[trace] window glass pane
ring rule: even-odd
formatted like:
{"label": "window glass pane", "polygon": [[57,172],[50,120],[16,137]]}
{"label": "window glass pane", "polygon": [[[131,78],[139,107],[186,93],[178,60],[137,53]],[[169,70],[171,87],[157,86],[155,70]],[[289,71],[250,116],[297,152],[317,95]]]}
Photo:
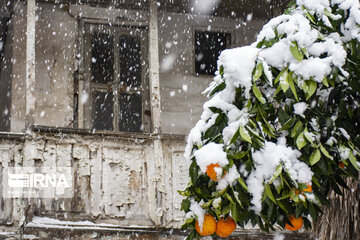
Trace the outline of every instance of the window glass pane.
{"label": "window glass pane", "polygon": [[140,42],[138,38],[127,35],[122,35],[119,40],[120,52],[120,79],[121,83],[128,87],[141,87],[141,49]]}
{"label": "window glass pane", "polygon": [[119,130],[121,131],[134,132],[140,132],[142,131],[141,127],[142,123],[142,95],[140,94],[135,93],[133,94],[121,94],[119,97],[120,116],[119,119]]}
{"label": "window glass pane", "polygon": [[113,94],[105,92],[95,91],[94,91],[92,95],[93,100],[92,115],[92,125],[94,129],[109,130],[113,130]]}
{"label": "window glass pane", "polygon": [[198,74],[203,74],[214,75],[217,69],[217,60],[221,52],[228,47],[230,40],[231,35],[228,33],[205,32],[195,31],[195,72]]}
{"label": "window glass pane", "polygon": [[92,56],[91,61],[92,77],[92,81],[98,83],[105,83],[113,81],[114,73],[114,49],[113,51],[114,43],[114,39],[111,35],[103,33],[95,32],[92,36]]}

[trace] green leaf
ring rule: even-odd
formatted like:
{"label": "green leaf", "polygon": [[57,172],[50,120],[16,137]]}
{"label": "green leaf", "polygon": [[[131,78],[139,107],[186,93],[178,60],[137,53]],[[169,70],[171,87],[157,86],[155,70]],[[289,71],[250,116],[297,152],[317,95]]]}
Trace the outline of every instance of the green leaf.
{"label": "green leaf", "polygon": [[288,70],[285,68],[278,74],[278,75],[274,81],[274,85],[280,81],[280,79],[285,72],[286,71]]}
{"label": "green leaf", "polygon": [[238,222],[241,218],[241,213],[240,215],[241,210],[239,206],[236,204],[231,204],[231,214],[235,222]]}
{"label": "green leaf", "polygon": [[277,203],[274,196],[272,192],[269,184],[265,184],[265,191],[267,195],[270,199],[271,200],[276,204],[277,204]]}
{"label": "green leaf", "polygon": [[235,204],[235,203],[231,196],[227,193],[225,193],[225,197],[233,204]]}
{"label": "green leaf", "polygon": [[258,87],[257,88],[256,84],[253,84],[253,92],[256,98],[263,104],[265,104],[265,99],[262,94]]}
{"label": "green leaf", "polygon": [[242,180],[244,179],[240,177],[239,176],[238,181],[243,188],[247,191],[248,191],[247,185],[246,184],[244,180]]}
{"label": "green leaf", "polygon": [[287,69],[286,70],[280,78],[279,80],[281,81],[279,83],[284,93],[289,89],[288,76],[289,75]]}
{"label": "green leaf", "polygon": [[305,14],[308,19],[314,24],[316,24],[315,21],[314,17],[308,12],[307,13],[307,10]]}
{"label": "green leaf", "polygon": [[238,132],[240,131],[236,131],[229,144],[230,145],[232,145],[234,142],[235,144],[235,142],[238,138],[240,133]]}
{"label": "green leaf", "polygon": [[303,123],[299,120],[294,127],[292,132],[291,133],[291,137],[293,138],[298,136],[303,130]]}
{"label": "green leaf", "polygon": [[312,151],[314,152],[310,155],[309,160],[310,165],[312,166],[317,163],[320,159],[321,158],[321,154],[319,149],[314,150],[316,151]]}
{"label": "green leaf", "polygon": [[304,136],[304,132],[300,133],[296,140],[296,144],[299,150],[305,146],[306,146],[307,143]]}
{"label": "green leaf", "polygon": [[281,201],[278,201],[277,203],[279,207],[287,213],[290,211],[291,211],[291,209],[288,205]]}
{"label": "green leaf", "polygon": [[281,164],[279,164],[276,168],[276,169],[273,175],[269,181],[269,184],[272,184],[275,179],[278,178],[281,173],[283,168]]}
{"label": "green leaf", "polygon": [[262,62],[261,62],[257,64],[254,75],[253,76],[253,80],[254,82],[260,78],[262,74],[263,70],[263,66]]}
{"label": "green leaf", "polygon": [[295,59],[299,61],[300,62],[302,61],[304,57],[302,53],[300,52],[302,51],[299,51],[297,43],[294,41],[293,41],[290,46],[290,50]]}
{"label": "green leaf", "polygon": [[329,86],[328,80],[325,76],[322,82],[326,87],[330,87]]}
{"label": "green leaf", "polygon": [[252,143],[251,138],[248,132],[245,130],[244,126],[240,126],[239,131],[240,131],[240,135],[243,140],[248,142],[251,143]]}
{"label": "green leaf", "polygon": [[199,168],[196,162],[197,161],[193,161],[191,165],[190,166],[189,170],[189,174],[191,178],[191,180],[194,186],[196,185],[196,181],[198,176],[198,172]]}
{"label": "green leaf", "polygon": [[313,80],[307,80],[309,81],[305,81],[305,82],[303,90],[305,91],[306,99],[307,100],[316,92],[317,88],[317,83]]}
{"label": "green leaf", "polygon": [[292,118],[285,122],[286,123],[282,126],[281,130],[287,130],[292,127],[295,123],[296,121],[296,117],[294,117]]}
{"label": "green leaf", "polygon": [[[258,112],[260,113],[262,119],[269,131],[269,133],[266,133],[272,137],[276,137],[275,136],[274,132],[275,130],[268,122],[264,116],[264,114],[262,110],[261,105],[260,107],[257,103],[258,108]],[[265,133],[266,131],[265,127],[264,126],[263,129]]]}
{"label": "green leaf", "polygon": [[222,208],[221,215],[223,215],[223,216],[228,214],[231,210],[231,206],[236,203],[229,203],[229,204]]}
{"label": "green leaf", "polygon": [[333,159],[332,155],[331,157],[328,151],[326,150],[322,144],[320,144],[320,149],[323,154],[323,155],[332,160],[333,160]]}
{"label": "green leaf", "polygon": [[223,81],[222,83],[215,87],[209,94],[210,97],[214,95],[216,93],[221,91],[225,89],[226,85],[225,81],[224,83]]}
{"label": "green leaf", "polygon": [[349,159],[352,165],[353,165],[355,169],[359,171],[359,166],[357,165],[357,161],[355,157],[352,152],[350,152]]}
{"label": "green leaf", "polygon": [[234,155],[228,155],[228,158],[231,159],[241,159],[247,155],[249,153],[246,151],[241,151]]}
{"label": "green leaf", "polygon": [[191,203],[190,200],[186,199],[183,199],[181,205],[181,210],[186,211],[184,212],[188,212],[190,208]]}
{"label": "green leaf", "polygon": [[292,72],[289,74],[288,81],[289,85],[292,92],[294,96],[297,101],[298,103],[299,101],[296,90],[294,82],[292,77],[293,73]]}
{"label": "green leaf", "polygon": [[233,188],[231,186],[231,189],[237,203],[239,203],[240,207],[243,207],[241,200],[238,198],[238,191],[236,194]]}
{"label": "green leaf", "polygon": [[193,240],[196,236],[197,233],[196,230],[192,230],[186,239],[187,240]]}
{"label": "green leaf", "polygon": [[309,137],[309,133],[307,127],[305,127],[304,133],[304,137],[312,144],[313,144],[313,140],[312,140],[310,135]]}

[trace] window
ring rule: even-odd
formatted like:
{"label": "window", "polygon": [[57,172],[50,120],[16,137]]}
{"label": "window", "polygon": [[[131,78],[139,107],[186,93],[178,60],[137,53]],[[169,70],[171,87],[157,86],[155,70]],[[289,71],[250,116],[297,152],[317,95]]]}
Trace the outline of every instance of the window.
{"label": "window", "polygon": [[231,34],[227,33],[215,32],[195,31],[195,73],[198,74],[214,75],[217,69],[217,60],[221,52],[225,49],[230,47]]}
{"label": "window", "polygon": [[85,24],[85,35],[84,39],[85,55],[85,88],[89,98],[84,107],[84,114],[85,126],[92,129],[116,131],[135,132],[149,132],[150,116],[145,114],[150,112],[148,87],[147,78],[147,71],[146,48],[147,42],[146,29],[137,27],[112,27],[99,24]]}

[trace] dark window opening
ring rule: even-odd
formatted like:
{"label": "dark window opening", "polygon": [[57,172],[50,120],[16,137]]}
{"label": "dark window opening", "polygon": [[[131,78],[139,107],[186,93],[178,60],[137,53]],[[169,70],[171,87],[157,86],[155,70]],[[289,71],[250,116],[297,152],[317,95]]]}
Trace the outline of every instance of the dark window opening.
{"label": "dark window opening", "polygon": [[130,36],[126,35],[122,35],[119,40],[120,54],[120,79],[121,83],[127,87],[131,87],[132,88],[141,86],[141,53],[140,42],[137,38]]}
{"label": "dark window opening", "polygon": [[142,95],[137,93],[132,93],[134,94],[121,94],[119,100],[120,113],[119,122],[119,130],[121,131],[132,132],[141,132],[142,130]]}
{"label": "dark window opening", "polygon": [[92,125],[94,129],[109,130],[113,130],[113,94],[111,93],[104,92],[98,91],[94,91],[92,96],[93,102],[93,108]]}
{"label": "dark window opening", "polygon": [[195,73],[198,74],[214,75],[217,69],[217,61],[220,54],[225,49],[230,47],[231,34],[227,33],[213,32],[195,31]]}
{"label": "dark window opening", "polygon": [[96,83],[104,83],[113,82],[114,72],[114,41],[113,36],[103,33],[94,33],[92,37],[92,42],[91,40],[92,48],[91,68],[92,70],[92,81]]}

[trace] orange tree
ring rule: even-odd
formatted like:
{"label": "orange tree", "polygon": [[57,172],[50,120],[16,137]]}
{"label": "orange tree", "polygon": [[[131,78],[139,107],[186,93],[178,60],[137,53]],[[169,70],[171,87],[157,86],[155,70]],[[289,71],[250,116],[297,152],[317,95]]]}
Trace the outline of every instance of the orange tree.
{"label": "orange tree", "polygon": [[[311,220],[317,220],[322,205],[328,205],[327,194],[331,191],[341,194],[339,186],[347,188],[345,177],[358,177],[360,150],[360,111],[359,107],[360,75],[360,9],[358,0],[298,0],[288,8],[284,14],[271,20],[260,32],[255,43],[249,46],[226,50],[219,57],[217,75],[207,90],[210,100],[204,104],[204,111],[199,121],[189,134],[185,157],[191,162],[189,173],[191,180],[187,188],[179,192],[185,197],[182,203],[182,209],[187,214],[182,229],[192,229],[188,239],[199,238],[199,234],[194,230],[195,221],[200,219],[199,225],[205,213],[214,216],[217,220],[231,216],[239,226],[243,227],[249,222],[265,231],[274,230],[275,226],[292,226],[291,219],[302,218],[305,228],[311,228]],[[211,179],[206,173],[211,165]]]}

